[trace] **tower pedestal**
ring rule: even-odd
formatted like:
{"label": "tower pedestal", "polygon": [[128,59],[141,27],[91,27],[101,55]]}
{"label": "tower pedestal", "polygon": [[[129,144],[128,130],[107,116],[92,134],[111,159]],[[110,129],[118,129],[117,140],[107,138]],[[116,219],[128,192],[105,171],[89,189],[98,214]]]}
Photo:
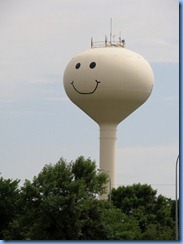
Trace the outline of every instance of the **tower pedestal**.
{"label": "tower pedestal", "polygon": [[112,124],[101,124],[100,127],[100,171],[104,171],[109,177],[109,182],[107,186],[107,194],[102,195],[100,198],[102,199],[106,199],[112,188],[115,187],[115,165],[116,137],[116,125]]}

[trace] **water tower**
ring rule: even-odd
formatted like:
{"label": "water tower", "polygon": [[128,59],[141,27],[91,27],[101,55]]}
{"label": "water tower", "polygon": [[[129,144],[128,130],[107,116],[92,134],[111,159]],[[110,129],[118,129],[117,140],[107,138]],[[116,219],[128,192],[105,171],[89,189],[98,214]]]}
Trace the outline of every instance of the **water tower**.
{"label": "water tower", "polygon": [[64,87],[67,94],[71,101],[75,104],[96,122],[97,122],[100,128],[100,167],[109,173],[112,187],[115,187],[115,167],[116,127],[122,121],[146,101],[150,95],[153,87],[154,78],[152,70],[148,62],[140,55],[125,48],[123,39],[116,43],[110,41],[109,44],[106,39],[103,45],[91,42],[91,49],[82,52],[73,57],[66,67],[64,74]]}

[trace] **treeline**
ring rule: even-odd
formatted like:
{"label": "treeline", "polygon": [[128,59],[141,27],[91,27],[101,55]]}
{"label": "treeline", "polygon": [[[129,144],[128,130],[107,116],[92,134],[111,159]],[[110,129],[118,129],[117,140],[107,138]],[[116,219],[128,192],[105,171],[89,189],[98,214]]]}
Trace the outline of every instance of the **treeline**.
{"label": "treeline", "polygon": [[0,178],[0,239],[3,240],[175,240],[175,200],[170,199],[161,195],[157,196],[157,191],[147,184],[135,184],[131,186],[121,186],[111,191],[111,200],[99,200],[98,195],[106,192],[106,185],[109,180],[107,174],[103,173],[97,174],[96,165],[92,160],[80,157],[73,162],[68,163],[62,157],[56,165],[47,164],[38,175],[34,177],[32,181],[26,180],[21,188],[19,186],[19,180],[15,180]]}

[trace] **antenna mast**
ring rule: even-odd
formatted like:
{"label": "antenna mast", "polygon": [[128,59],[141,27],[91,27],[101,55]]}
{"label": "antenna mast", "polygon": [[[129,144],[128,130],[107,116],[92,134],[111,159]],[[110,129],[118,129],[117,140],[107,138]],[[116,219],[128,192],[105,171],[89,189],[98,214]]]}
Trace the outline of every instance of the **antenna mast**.
{"label": "antenna mast", "polygon": [[112,45],[112,19],[111,17],[110,24],[110,45]]}
{"label": "antenna mast", "polygon": [[104,47],[102,46],[109,47],[123,47],[124,49],[125,45],[125,40],[121,38],[121,31],[119,34],[119,39],[117,42],[115,39],[115,35],[113,35],[112,30],[113,32],[112,27],[113,27],[112,24],[112,18],[110,18],[110,38],[108,43],[108,39],[106,35],[105,34],[105,39],[104,43],[103,41],[94,42],[93,40],[93,36],[91,39],[91,48],[100,47]]}

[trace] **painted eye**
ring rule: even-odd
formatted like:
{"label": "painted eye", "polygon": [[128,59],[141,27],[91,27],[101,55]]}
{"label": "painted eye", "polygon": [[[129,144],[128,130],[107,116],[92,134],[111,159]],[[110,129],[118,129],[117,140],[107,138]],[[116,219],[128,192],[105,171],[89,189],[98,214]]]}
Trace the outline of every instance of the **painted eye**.
{"label": "painted eye", "polygon": [[91,69],[95,68],[96,67],[96,63],[95,62],[91,62],[93,63],[89,63],[91,64],[89,65]]}
{"label": "painted eye", "polygon": [[79,69],[81,65],[80,63],[77,63],[75,66],[76,69]]}

